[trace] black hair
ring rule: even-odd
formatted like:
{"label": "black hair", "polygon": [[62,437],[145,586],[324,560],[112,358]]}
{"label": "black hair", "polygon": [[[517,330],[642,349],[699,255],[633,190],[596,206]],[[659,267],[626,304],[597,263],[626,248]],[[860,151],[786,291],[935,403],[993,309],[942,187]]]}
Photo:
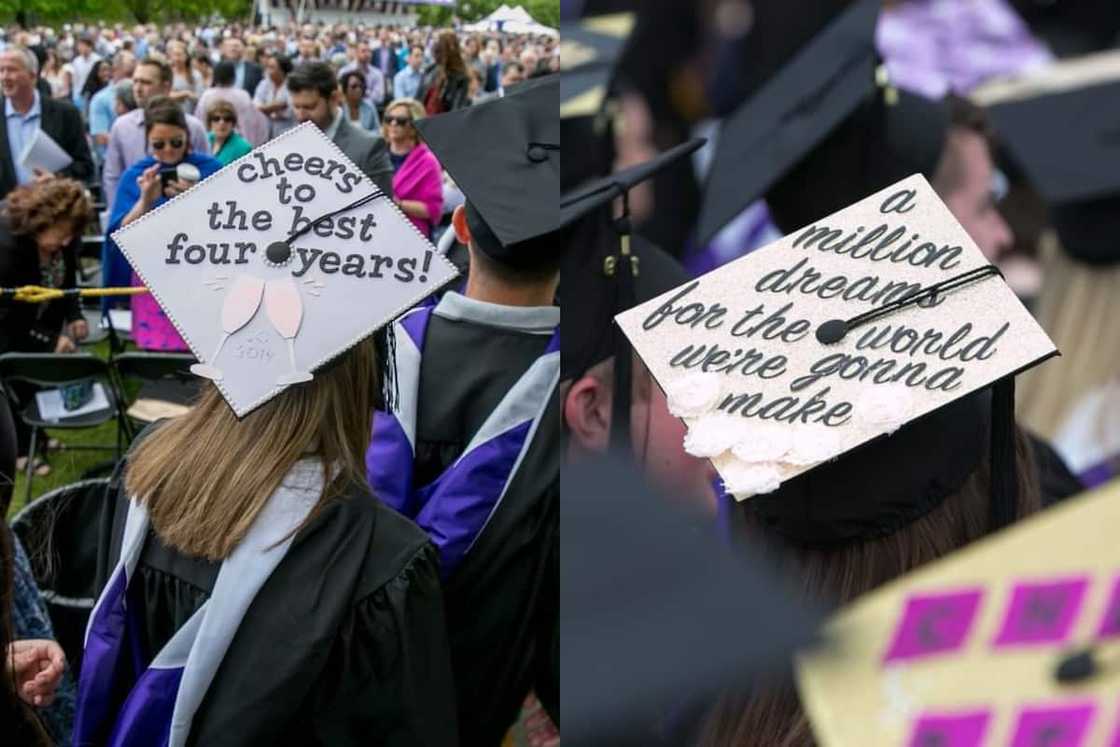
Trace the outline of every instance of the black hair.
{"label": "black hair", "polygon": [[324,98],[329,98],[337,88],[338,84],[334,71],[329,64],[322,62],[307,62],[297,66],[286,79],[289,93],[315,90]]}
{"label": "black hair", "polygon": [[285,76],[289,75],[293,69],[293,64],[289,56],[282,54],[277,54],[272,57],[276,62],[279,68]]}
{"label": "black hair", "polygon": [[357,70],[352,70],[343,74],[340,79],[339,84],[344,95],[351,78],[358,78],[361,83],[361,89],[363,92],[363,96],[366,89],[367,82],[363,73]]}
{"label": "black hair", "polygon": [[218,87],[226,87],[231,86],[235,83],[236,77],[236,64],[230,61],[224,60],[215,65],[214,69],[212,85]]}
{"label": "black hair", "polygon": [[162,124],[180,128],[189,135],[189,131],[185,113],[179,104],[169,97],[165,96],[156,96],[149,100],[144,109],[144,116],[145,134],[147,135],[155,125]]}

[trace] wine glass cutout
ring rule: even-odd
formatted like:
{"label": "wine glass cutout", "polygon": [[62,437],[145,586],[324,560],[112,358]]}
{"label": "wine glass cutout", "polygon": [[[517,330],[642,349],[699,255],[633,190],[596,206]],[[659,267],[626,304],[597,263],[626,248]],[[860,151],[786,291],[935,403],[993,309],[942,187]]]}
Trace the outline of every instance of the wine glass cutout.
{"label": "wine glass cutout", "polygon": [[210,360],[210,364],[196,363],[191,366],[190,371],[199,376],[215,381],[220,381],[223,376],[221,369],[214,365],[224,345],[230,336],[249,323],[259,307],[264,289],[264,283],[262,279],[246,275],[238,275],[224,301],[221,316],[223,334]]}
{"label": "wine glass cutout", "polygon": [[301,325],[303,314],[303,306],[298,287],[291,278],[268,280],[264,289],[264,304],[267,315],[274,328],[287,342],[291,371],[278,377],[278,384],[285,385],[309,381],[313,378],[310,372],[299,370],[295,362],[294,341]]}

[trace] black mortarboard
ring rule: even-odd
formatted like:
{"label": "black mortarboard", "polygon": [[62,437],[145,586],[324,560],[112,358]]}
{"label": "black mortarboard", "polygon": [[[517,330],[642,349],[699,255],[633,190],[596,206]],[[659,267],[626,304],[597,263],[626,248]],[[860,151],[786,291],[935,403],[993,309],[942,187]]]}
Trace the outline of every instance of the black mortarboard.
{"label": "black mortarboard", "polygon": [[774,182],[765,195],[774,223],[785,233],[813,222],[914,173],[920,173],[932,182],[942,154],[951,119],[948,100],[933,100],[899,89],[893,89],[890,93],[865,99],[850,116],[788,171]]}
{"label": "black mortarboard", "polygon": [[416,122],[422,138],[465,195],[467,219],[474,240],[480,250],[497,261],[517,268],[545,265],[558,259],[558,242],[545,238],[559,229],[557,205],[560,197],[560,135],[557,114],[559,102],[559,77],[552,74],[518,87],[504,97]]}
{"label": "black mortarboard", "polygon": [[1077,259],[1098,264],[1120,260],[1120,250],[1114,238],[1120,227],[1120,131],[1120,52],[1105,52],[1059,63],[1020,80],[981,89],[972,97],[985,107],[1009,156],[1051,207],[1051,218],[1066,251]]}
{"label": "black mortarboard", "polygon": [[561,23],[560,119],[562,141],[567,144],[562,165],[561,188],[565,190],[573,188],[588,179],[608,173],[613,159],[613,136],[610,111],[607,103],[616,73],[616,66],[634,24],[634,13],[628,13]]}
{"label": "black mortarboard", "polygon": [[[616,394],[629,392],[631,377],[630,346],[611,320],[620,311],[656,296],[686,280],[688,275],[674,259],[643,239],[631,236],[628,214],[616,219],[609,214],[613,200],[622,196],[624,201],[628,190],[692,153],[704,144],[704,139],[694,139],[669,150],[650,160],[590,183],[562,197],[560,203],[560,221],[564,228],[562,243],[566,249],[561,272],[561,296],[568,299],[563,323],[561,380],[576,378],[597,363],[615,355],[614,384]],[[628,437],[630,396],[613,396],[611,434],[616,447],[622,446]]]}
{"label": "black mortarboard", "polygon": [[720,545],[710,521],[675,509],[665,497],[648,487],[634,465],[598,460],[566,467],[563,476],[565,498],[561,506],[561,560],[560,627],[564,696],[560,707],[566,744],[650,744],[652,727],[687,700],[786,669],[796,648],[813,643],[820,612],[797,605],[784,584],[767,572],[763,562]]}
{"label": "black mortarboard", "polygon": [[[875,88],[875,72],[878,62],[873,37],[882,0],[859,0],[837,16],[838,3],[814,3],[816,24],[808,24],[803,17],[796,22],[805,43],[790,56],[788,51],[759,62],[754,92],[723,124],[707,183],[697,231],[701,244],[707,241],[753,200],[763,195],[770,186],[846,118]],[[778,34],[777,19],[771,25],[759,19],[750,33],[753,38]],[[789,14],[789,9],[781,6],[781,13]]]}

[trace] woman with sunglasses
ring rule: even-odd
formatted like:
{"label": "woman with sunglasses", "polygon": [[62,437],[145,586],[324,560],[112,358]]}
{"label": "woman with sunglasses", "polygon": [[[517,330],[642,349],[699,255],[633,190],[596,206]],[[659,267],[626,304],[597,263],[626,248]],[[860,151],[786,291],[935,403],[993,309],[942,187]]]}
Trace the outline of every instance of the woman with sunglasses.
{"label": "woman with sunglasses", "polygon": [[427,146],[419,141],[414,123],[426,114],[423,105],[415,99],[402,98],[393,100],[386,108],[381,129],[388,146],[389,155],[394,171],[393,184],[394,202],[424,236],[430,238],[433,226],[440,220],[443,208],[441,166]]}
{"label": "woman with sunglasses", "polygon": [[207,109],[206,117],[211,153],[223,167],[252,151],[252,145],[235,130],[238,121],[236,111],[232,104],[222,98],[212,102]]}
{"label": "woman with sunglasses", "polygon": [[[190,139],[185,114],[177,102],[166,96],[151,98],[145,108],[145,133],[149,155],[129,167],[121,176],[110,217],[103,261],[103,279],[106,286],[142,285],[119,249],[109,236],[118,229],[139,219],[147,213],[219,170],[223,164],[209,154],[190,152]],[[187,346],[151,295],[143,294],[132,297],[132,339],[141,349],[171,351],[187,351]]]}

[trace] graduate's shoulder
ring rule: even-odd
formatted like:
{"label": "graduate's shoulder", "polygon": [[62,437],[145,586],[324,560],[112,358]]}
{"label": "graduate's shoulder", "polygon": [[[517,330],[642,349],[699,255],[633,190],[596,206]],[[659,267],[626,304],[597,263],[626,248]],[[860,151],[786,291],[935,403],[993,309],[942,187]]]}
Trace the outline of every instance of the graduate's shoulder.
{"label": "graduate's shoulder", "polygon": [[416,566],[435,562],[435,554],[428,535],[410,520],[375,498],[367,484],[349,484],[325,507],[322,518],[326,523],[335,525],[335,529],[350,534],[359,533],[351,539],[361,546],[366,555],[361,588],[368,593],[386,585],[402,574],[415,570]]}

